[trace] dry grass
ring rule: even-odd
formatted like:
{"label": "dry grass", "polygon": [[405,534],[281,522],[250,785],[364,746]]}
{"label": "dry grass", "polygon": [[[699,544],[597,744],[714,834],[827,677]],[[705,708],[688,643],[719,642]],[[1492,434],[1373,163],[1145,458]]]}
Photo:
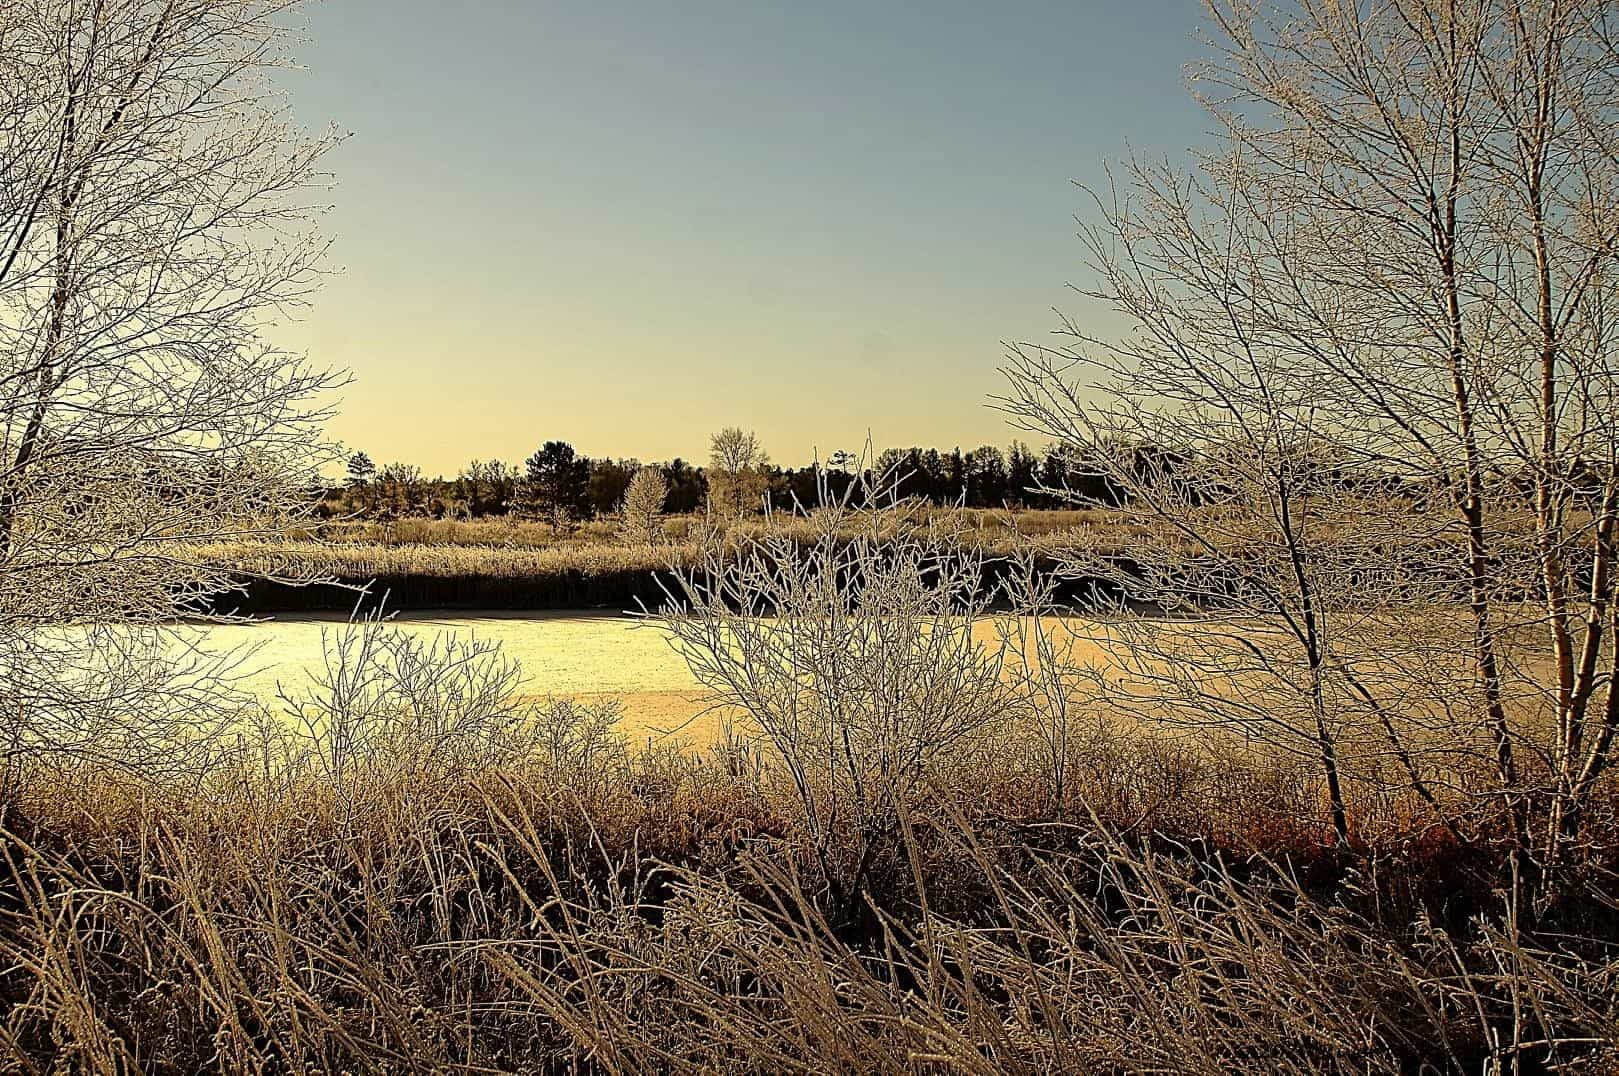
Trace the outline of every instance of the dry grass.
{"label": "dry grass", "polygon": [[[507,516],[460,520],[415,517],[386,522],[359,520],[339,520],[302,528],[298,535],[304,539],[361,544],[403,544],[548,548],[573,545],[617,544],[623,540],[617,519],[603,517],[560,530],[543,521]],[[917,505],[906,514],[915,522],[955,520],[987,540],[999,540],[1015,534],[1038,536],[1087,526],[1106,527],[1118,525],[1118,513],[1097,509],[1044,510],[1009,510],[946,508]],[[739,535],[756,536],[767,531],[806,531],[806,515],[793,514],[729,523]],[[709,523],[699,514],[664,515],[661,520],[664,540],[680,544],[695,539]]]}
{"label": "dry grass", "polygon": [[[562,532],[542,523],[517,519],[442,520],[405,519],[389,523],[357,522],[325,524],[283,541],[225,543],[185,547],[186,555],[204,562],[245,572],[298,578],[315,576],[354,580],[403,575],[508,578],[552,577],[567,571],[595,575],[617,572],[647,572],[695,562],[708,524],[699,516],[676,516],[663,519],[663,541],[653,544],[623,540],[612,521],[596,521]],[[1077,533],[1119,531],[1119,542],[1126,541],[1125,526],[1108,513],[1093,510],[1004,512],[976,509],[917,508],[890,515],[896,528],[920,528],[948,524],[991,552],[1004,553],[1031,538],[1051,542],[1070,539]],[[727,540],[739,547],[769,534],[808,544],[817,538],[819,525],[813,515],[773,517],[729,525]]]}
{"label": "dry grass", "polygon": [[649,572],[661,570],[689,553],[685,547],[643,545],[589,544],[546,546],[502,546],[447,544],[389,544],[291,541],[272,543],[197,546],[192,551],[197,557],[251,574],[288,577],[327,576],[351,581],[407,575],[440,577],[475,576],[497,579],[552,577],[569,572],[599,575],[615,572]]}
{"label": "dry grass", "polygon": [[967,774],[913,815],[878,859],[861,915],[834,917],[788,804],[734,753],[696,759],[659,755],[585,771],[544,756],[475,773],[378,768],[355,780],[268,781],[223,771],[201,789],[162,791],[93,772],[32,786],[9,808],[0,878],[0,1053],[10,1071],[779,1072],[1323,1072],[1476,1071],[1514,1058],[1596,1072],[1619,1035],[1611,964],[1597,947],[1514,934],[1488,886],[1503,879],[1411,819],[1362,835],[1380,850],[1378,877],[1365,878],[1299,823],[1317,791],[1295,770],[1096,742],[1073,761],[1088,778],[1066,804],[1052,804],[1016,766]]}
{"label": "dry grass", "polygon": [[[1278,755],[1137,735],[1128,722],[1077,721],[1060,740],[1062,784],[1045,741],[994,715],[879,801],[871,798],[882,767],[820,772],[792,741],[734,741],[704,753],[629,752],[615,736],[613,708],[524,698],[515,667],[487,644],[418,641],[373,626],[341,637],[325,673],[288,700],[300,720],[269,724],[207,770],[158,781],[92,762],[26,770],[0,814],[0,1067],[19,1072],[1077,1072],[1604,1072],[1619,1055],[1614,793],[1591,815],[1587,860],[1557,891],[1524,887],[1483,819],[1460,844],[1419,801],[1367,782],[1352,786],[1353,848],[1335,848],[1312,769]],[[867,657],[966,672],[980,667],[925,632],[906,643],[886,616]],[[820,689],[847,706],[875,706],[894,680],[870,685],[844,678]],[[869,740],[879,709],[846,725]],[[756,659],[762,690],[786,704]]]}
{"label": "dry grass", "polygon": [[[395,608],[405,587],[418,607],[527,607],[627,606],[661,596],[656,573],[693,567],[716,540],[708,519],[687,514],[662,519],[663,538],[655,543],[627,540],[614,520],[595,520],[571,530],[558,530],[542,522],[512,518],[465,520],[403,519],[390,522],[339,521],[294,531],[286,539],[172,546],[180,559],[248,577],[334,580],[356,585],[378,580],[395,587]],[[1064,561],[1078,566],[1141,556],[1166,563],[1193,563],[1198,553],[1179,532],[1170,532],[1139,515],[1102,509],[1004,511],[929,507],[917,503],[884,512],[893,536],[949,528],[968,546],[996,559],[1030,554],[1051,566]],[[730,523],[720,540],[733,549],[776,538],[808,547],[818,540],[835,509]],[[1412,542],[1411,564],[1432,560],[1431,544],[1461,541],[1444,520],[1393,513],[1384,542]],[[348,610],[353,600],[328,589],[268,607]]]}

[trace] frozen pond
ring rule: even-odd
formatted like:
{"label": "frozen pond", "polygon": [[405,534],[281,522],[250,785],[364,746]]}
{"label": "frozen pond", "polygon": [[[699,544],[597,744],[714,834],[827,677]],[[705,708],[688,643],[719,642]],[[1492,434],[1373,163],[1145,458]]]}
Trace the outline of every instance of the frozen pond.
{"label": "frozen pond", "polygon": [[[673,732],[698,740],[714,733],[718,719],[702,716],[705,694],[659,628],[618,614],[582,612],[528,612],[461,614],[400,614],[388,623],[399,630],[427,637],[443,634],[499,642],[503,653],[521,664],[528,692],[539,695],[566,695],[586,699],[610,695],[624,705],[624,732],[638,740]],[[241,684],[263,697],[274,699],[279,684],[294,685],[322,667],[322,636],[344,629],[344,616],[297,616],[249,624],[210,625],[200,629],[209,648],[248,647],[252,652],[242,665]]]}

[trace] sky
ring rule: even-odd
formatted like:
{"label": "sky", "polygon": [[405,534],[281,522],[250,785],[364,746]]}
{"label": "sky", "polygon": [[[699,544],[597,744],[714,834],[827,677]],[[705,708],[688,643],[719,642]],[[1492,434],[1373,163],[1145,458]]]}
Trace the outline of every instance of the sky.
{"label": "sky", "polygon": [[332,277],[309,312],[271,334],[277,342],[353,373],[329,432],[352,449],[451,476],[472,458],[519,461],[548,439],[567,440],[586,456],[704,459],[710,433],[729,424],[755,429],[776,461],[793,465],[864,446],[1005,444],[1017,434],[990,405],[1006,340],[1043,340],[1058,323],[1053,308],[1102,318],[1067,288],[1086,279],[1074,218],[1088,211],[1079,183],[1105,183],[1104,165],[1132,152],[1175,156],[1207,140],[1208,123],[1185,89],[1185,66],[1200,58],[1198,0],[963,2],[617,0],[325,0],[309,10],[296,70],[282,78],[300,126],[335,125],[350,136],[327,160],[338,182],[323,228],[333,238]]}

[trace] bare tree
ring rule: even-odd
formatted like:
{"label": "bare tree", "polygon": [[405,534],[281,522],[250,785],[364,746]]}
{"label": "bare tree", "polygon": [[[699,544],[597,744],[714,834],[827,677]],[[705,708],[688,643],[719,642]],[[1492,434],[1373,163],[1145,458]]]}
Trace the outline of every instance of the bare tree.
{"label": "bare tree", "polygon": [[380,514],[390,520],[421,513],[425,505],[426,491],[422,474],[419,467],[403,463],[390,463],[379,469],[374,480],[374,499]]}
{"label": "bare tree", "polygon": [[736,427],[727,427],[712,436],[708,474],[710,507],[720,518],[735,519],[759,510],[764,496],[768,491],[768,481],[765,471],[770,459],[755,433]]}
{"label": "bare tree", "polygon": [[662,534],[660,521],[669,490],[668,483],[661,469],[655,466],[643,466],[635,472],[626,490],[621,507],[623,530],[634,541],[653,544]]}
{"label": "bare tree", "polygon": [[[266,342],[260,334],[269,320],[307,301],[325,245],[312,226],[325,183],[316,166],[334,138],[298,136],[265,76],[284,60],[286,18],[297,5],[281,0],[18,0],[0,9],[0,329],[0,663],[14,673],[0,688],[14,740],[73,740],[62,728],[34,727],[44,680],[16,670],[61,664],[31,626],[81,618],[155,624],[232,584],[223,571],[186,560],[173,542],[265,535],[302,510],[331,452],[319,438],[317,395],[335,380]],[[93,638],[116,648],[117,634],[91,633]]]}
{"label": "bare tree", "polygon": [[[1412,721],[1449,736],[1476,732],[1523,841],[1531,813],[1545,820],[1541,851],[1559,858],[1609,757],[1619,707],[1614,698],[1615,404],[1608,307],[1619,193],[1613,148],[1615,65],[1602,5],[1508,0],[1271,5],[1244,0],[1213,5],[1222,55],[1200,78],[1225,142],[1192,172],[1134,161],[1122,183],[1096,197],[1102,221],[1084,234],[1099,282],[1086,293],[1126,314],[1142,331],[1124,341],[1101,339],[1071,319],[1065,349],[1018,348],[1010,363],[1009,408],[1030,426],[1084,446],[1094,466],[1126,493],[1126,512],[1186,554],[1145,590],[1260,617],[1286,639],[1317,720],[1293,724],[1326,755],[1346,727],[1379,727],[1413,788],[1432,790]],[[1236,640],[1258,672],[1270,677],[1277,651]],[[1141,464],[1144,448],[1182,453],[1171,468]],[[1449,679],[1458,667],[1471,678],[1463,693]]]}

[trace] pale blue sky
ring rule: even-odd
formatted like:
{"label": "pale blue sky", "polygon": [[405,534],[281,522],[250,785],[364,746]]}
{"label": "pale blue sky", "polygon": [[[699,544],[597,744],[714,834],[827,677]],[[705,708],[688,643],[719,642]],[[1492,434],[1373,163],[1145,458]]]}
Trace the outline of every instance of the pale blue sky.
{"label": "pale blue sky", "polygon": [[797,463],[863,442],[973,446],[1013,436],[987,402],[1005,338],[1039,338],[1056,324],[1050,308],[1079,309],[1064,285],[1084,273],[1072,217],[1088,208],[1070,181],[1102,182],[1102,164],[1135,150],[1173,156],[1204,140],[1209,124],[1186,93],[1183,67],[1201,56],[1195,33],[1204,17],[1196,1],[967,3],[670,3],[328,0],[311,8],[301,70],[286,79],[301,124],[335,123],[353,136],[329,161],[340,182],[328,226],[343,273],[325,289],[313,313],[278,338],[357,375],[331,432],[380,461],[403,459],[450,474],[471,457],[520,459],[545,439],[569,439],[585,454],[704,457],[709,432],[732,423],[756,428],[778,461]]}

